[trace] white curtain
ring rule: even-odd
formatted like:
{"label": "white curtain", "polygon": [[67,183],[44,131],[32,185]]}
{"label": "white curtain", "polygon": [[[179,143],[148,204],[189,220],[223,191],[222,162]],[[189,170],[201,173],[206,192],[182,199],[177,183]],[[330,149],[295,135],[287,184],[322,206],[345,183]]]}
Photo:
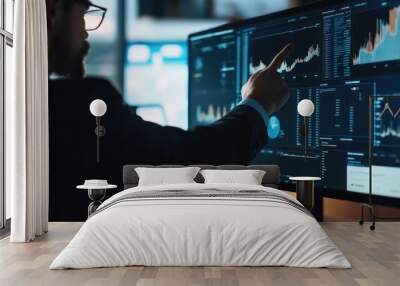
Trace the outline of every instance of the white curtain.
{"label": "white curtain", "polygon": [[10,188],[11,196],[11,233],[10,242],[28,242],[48,231],[48,189],[49,183],[48,150],[48,77],[47,40],[47,29],[45,0],[16,0],[15,5],[14,32],[14,42],[13,55],[14,59],[13,82],[12,81],[13,91],[10,96],[6,98],[6,156],[5,160],[6,168],[6,188]]}

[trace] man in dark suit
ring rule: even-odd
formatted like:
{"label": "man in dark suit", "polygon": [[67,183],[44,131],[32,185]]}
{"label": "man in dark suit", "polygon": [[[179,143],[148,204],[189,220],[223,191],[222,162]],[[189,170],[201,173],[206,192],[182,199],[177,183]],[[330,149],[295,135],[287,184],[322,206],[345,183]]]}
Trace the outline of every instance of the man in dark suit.
{"label": "man in dark suit", "polygon": [[[269,116],[281,108],[286,102],[289,96],[288,86],[276,71],[292,49],[291,45],[286,46],[274,59],[268,67],[252,75],[243,90],[244,101],[225,116],[213,124],[188,131],[173,127],[164,127],[144,120],[132,112],[130,108],[124,104],[121,94],[106,80],[93,78],[84,78],[84,58],[89,50],[88,35],[85,26],[84,15],[92,4],[86,0],[46,0],[47,8],[49,66],[49,75],[56,74],[63,79],[50,79],[49,84],[50,193],[50,220],[78,221],[86,219],[87,194],[81,191],[74,190],[76,185],[82,183],[85,178],[104,178],[115,184],[122,185],[122,165],[130,164],[247,164],[267,142],[267,132],[266,125]],[[101,164],[96,164],[96,138],[94,133],[95,121],[89,110],[90,102],[98,98],[104,100],[107,105],[107,112],[101,120],[108,134],[101,139]]]}

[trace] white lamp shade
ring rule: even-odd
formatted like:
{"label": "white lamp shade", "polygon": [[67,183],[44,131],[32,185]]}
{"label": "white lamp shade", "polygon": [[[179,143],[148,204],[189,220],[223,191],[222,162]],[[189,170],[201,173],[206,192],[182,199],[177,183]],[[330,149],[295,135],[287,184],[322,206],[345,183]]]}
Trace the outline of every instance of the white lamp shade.
{"label": "white lamp shade", "polygon": [[306,117],[310,116],[314,113],[315,109],[314,103],[310,100],[308,99],[304,99],[300,101],[297,106],[297,110],[300,115],[304,117]]}
{"label": "white lamp shade", "polygon": [[89,108],[92,115],[96,117],[100,117],[104,115],[105,114],[107,110],[107,106],[105,102],[104,101],[99,99],[96,99],[92,101]]}

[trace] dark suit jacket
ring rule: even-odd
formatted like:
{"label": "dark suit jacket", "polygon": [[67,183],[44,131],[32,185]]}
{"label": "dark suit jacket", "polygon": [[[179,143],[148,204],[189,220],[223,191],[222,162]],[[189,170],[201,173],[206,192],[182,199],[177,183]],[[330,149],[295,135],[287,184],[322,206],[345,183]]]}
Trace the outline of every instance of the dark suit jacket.
{"label": "dark suit jacket", "polygon": [[[145,121],[131,111],[131,108],[124,104],[121,94],[106,80],[94,78],[88,78],[81,80],[49,80],[49,118],[50,164],[50,211],[49,216],[51,221],[81,221],[86,219],[88,200],[86,191],[75,189],[76,185],[82,184],[85,179],[102,178],[119,186],[118,191],[122,190],[122,168],[124,164],[247,164],[266,143],[267,137],[265,124],[257,111],[247,106],[237,106],[222,119],[208,126],[197,127],[189,131],[173,127],[163,127],[157,124]],[[107,105],[107,111],[100,121],[106,129],[106,135],[100,139],[101,163],[96,164],[96,152],[95,119],[89,111],[89,105],[96,98],[104,100]]]}

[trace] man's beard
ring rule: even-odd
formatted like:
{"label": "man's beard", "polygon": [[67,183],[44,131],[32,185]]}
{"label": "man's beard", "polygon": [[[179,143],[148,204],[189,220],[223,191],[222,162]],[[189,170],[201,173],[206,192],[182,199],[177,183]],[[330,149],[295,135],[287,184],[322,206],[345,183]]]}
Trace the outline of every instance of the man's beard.
{"label": "man's beard", "polygon": [[71,67],[70,74],[69,72],[70,77],[76,79],[80,79],[84,77],[86,72],[84,61],[84,59],[87,55],[89,51],[90,47],[90,44],[86,41],[85,40],[83,48],[81,50],[77,55],[72,58]]}
{"label": "man's beard", "polygon": [[59,37],[61,38],[56,39],[55,43],[54,66],[54,72],[59,75],[64,76],[69,76],[70,78],[79,79],[83,78],[85,74],[85,70],[84,59],[88,53],[90,48],[90,44],[85,40],[83,46],[78,52],[73,52],[69,44],[67,39]]}

